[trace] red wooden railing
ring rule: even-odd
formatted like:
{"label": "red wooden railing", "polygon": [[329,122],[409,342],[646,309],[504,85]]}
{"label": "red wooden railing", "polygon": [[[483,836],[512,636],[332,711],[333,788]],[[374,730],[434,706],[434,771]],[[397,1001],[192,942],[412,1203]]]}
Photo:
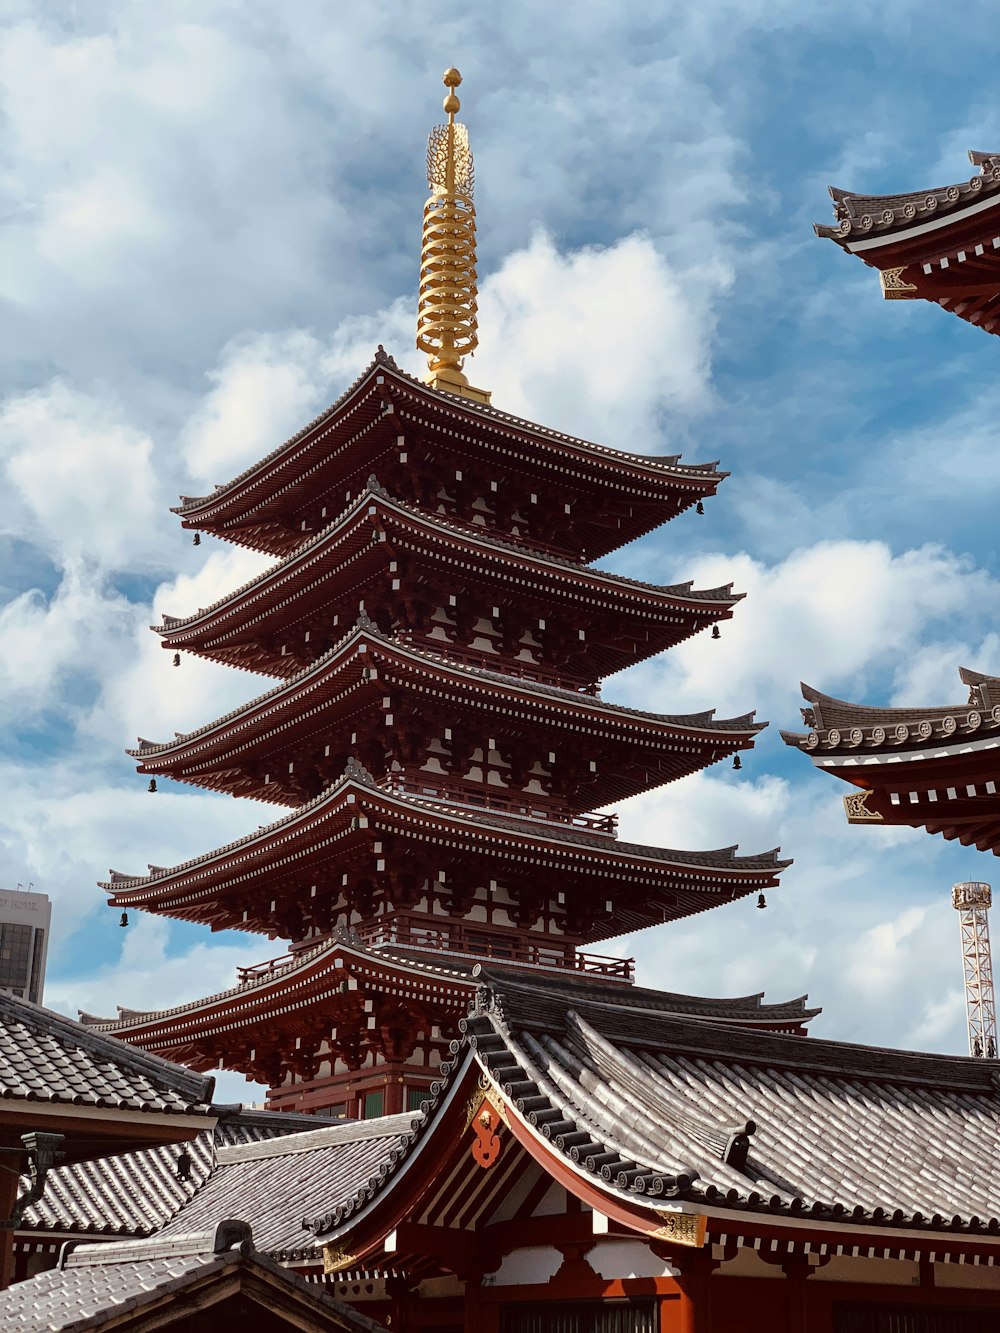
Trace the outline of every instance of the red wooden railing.
{"label": "red wooden railing", "polygon": [[[629,983],[634,979],[634,959],[608,956],[561,949],[544,940],[535,941],[458,924],[443,926],[423,926],[395,918],[388,918],[384,921],[359,928],[357,934],[367,946],[392,945],[438,954],[460,955],[478,960],[492,959],[500,963],[513,963],[546,970],[581,972],[593,977]],[[255,965],[237,968],[239,985],[256,982],[288,965],[308,951],[288,952]]]}
{"label": "red wooden railing", "polygon": [[500,963],[514,963],[549,970],[582,972],[589,975],[631,983],[634,975],[634,959],[608,956],[575,951],[570,945],[563,948],[552,943],[551,938],[535,940],[477,928],[466,923],[437,926],[425,926],[395,917],[358,928],[358,934],[368,946],[391,945],[452,956],[457,954],[476,959],[492,959]]}
{"label": "red wooden railing", "polygon": [[523,793],[511,793],[484,787],[478,790],[441,780],[436,774],[428,774],[426,782],[400,773],[391,773],[384,784],[391,791],[445,801],[455,806],[494,810],[499,813],[519,818],[547,821],[613,837],[617,834],[618,815],[614,814],[568,813],[555,808],[528,803]]}

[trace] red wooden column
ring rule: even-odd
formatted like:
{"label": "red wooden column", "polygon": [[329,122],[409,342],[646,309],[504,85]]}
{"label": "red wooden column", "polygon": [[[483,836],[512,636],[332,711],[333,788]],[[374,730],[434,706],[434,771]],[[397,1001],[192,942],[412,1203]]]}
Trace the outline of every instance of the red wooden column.
{"label": "red wooden column", "polygon": [[[13,1281],[14,1273],[14,1229],[10,1225],[0,1230],[0,1290],[6,1289]],[[16,1171],[8,1168],[0,1172],[0,1221],[6,1221],[10,1219],[14,1209],[19,1187],[19,1177]]]}
{"label": "red wooden column", "polygon": [[808,1317],[806,1281],[812,1271],[808,1255],[795,1253],[785,1256],[780,1265],[785,1276],[785,1291],[786,1327],[787,1333],[807,1333],[809,1321]]}
{"label": "red wooden column", "polygon": [[699,1249],[666,1246],[653,1243],[651,1247],[655,1253],[680,1271],[675,1281],[680,1293],[678,1299],[668,1298],[660,1300],[660,1333],[713,1333],[711,1306],[711,1274],[720,1262],[713,1258],[710,1247]]}

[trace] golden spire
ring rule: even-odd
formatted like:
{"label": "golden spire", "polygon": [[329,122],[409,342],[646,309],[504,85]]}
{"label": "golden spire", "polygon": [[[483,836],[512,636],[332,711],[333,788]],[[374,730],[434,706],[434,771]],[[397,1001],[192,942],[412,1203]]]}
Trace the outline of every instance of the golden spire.
{"label": "golden spire", "polygon": [[431,194],[424,207],[416,346],[428,355],[429,372],[425,380],[434,387],[483,402],[489,402],[489,392],[470,386],[462,370],[465,356],[472,354],[478,345],[474,183],[473,159],[465,126],[454,121],[461,104],[454,90],[463,82],[458,70],[450,67],[442,78],[448,91],[443,104],[449,123],[433,127],[428,141],[427,174]]}

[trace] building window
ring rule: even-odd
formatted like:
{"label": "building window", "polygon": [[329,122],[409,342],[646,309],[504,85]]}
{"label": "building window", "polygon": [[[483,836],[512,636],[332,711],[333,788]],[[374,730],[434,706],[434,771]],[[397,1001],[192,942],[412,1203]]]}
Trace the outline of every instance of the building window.
{"label": "building window", "polygon": [[33,927],[26,925],[5,923],[0,926],[0,988],[16,991],[23,996],[29,988],[30,966],[29,961],[31,950]]}
{"label": "building window", "polygon": [[384,1100],[384,1089],[364,1093],[362,1119],[371,1119],[383,1116]]}
{"label": "building window", "polygon": [[422,1088],[417,1088],[409,1087],[406,1092],[406,1111],[418,1111],[424,1101],[428,1100],[430,1096],[429,1090]]}
{"label": "building window", "polygon": [[45,931],[40,928],[34,930],[29,990],[28,998],[34,1003],[41,1003],[42,966],[44,958]]}
{"label": "building window", "polygon": [[906,1306],[836,1303],[834,1307],[834,1333],[996,1333],[1000,1325],[1000,1319],[995,1311]]}
{"label": "building window", "polygon": [[632,1301],[607,1300],[603,1301],[568,1303],[554,1302],[508,1305],[502,1308],[501,1333],[657,1333],[658,1321],[656,1302],[652,1300]]}

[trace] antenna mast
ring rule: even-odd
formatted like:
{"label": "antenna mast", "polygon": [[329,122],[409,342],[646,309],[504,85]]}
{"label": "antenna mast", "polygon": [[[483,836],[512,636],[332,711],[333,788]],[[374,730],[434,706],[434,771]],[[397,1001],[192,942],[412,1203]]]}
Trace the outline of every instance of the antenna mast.
{"label": "antenna mast", "polygon": [[997,1059],[997,1034],[995,1001],[989,936],[988,913],[992,900],[991,885],[979,882],[961,882],[952,887],[952,904],[959,912],[964,975],[969,1047],[970,1056],[980,1058]]}

